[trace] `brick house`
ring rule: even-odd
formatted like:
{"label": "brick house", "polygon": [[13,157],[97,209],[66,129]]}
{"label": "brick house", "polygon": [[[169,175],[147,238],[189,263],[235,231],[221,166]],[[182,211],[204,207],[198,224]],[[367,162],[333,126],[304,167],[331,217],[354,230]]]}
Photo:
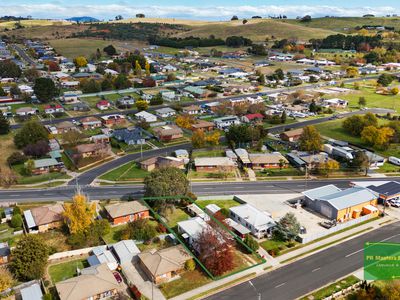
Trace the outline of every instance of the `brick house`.
{"label": "brick house", "polygon": [[166,142],[178,139],[183,137],[183,131],[178,126],[174,125],[165,125],[165,126],[154,128],[153,130],[155,134],[160,141],[164,141]]}
{"label": "brick house", "polygon": [[125,116],[118,114],[111,114],[113,115],[109,115],[103,116],[101,117],[102,121],[102,123],[106,126],[110,126],[121,125],[125,123],[126,121]]}
{"label": "brick house", "polygon": [[107,213],[108,218],[113,225],[117,225],[126,223],[134,221],[138,219],[149,218],[149,209],[139,200],[134,201],[124,202],[105,206],[105,210]]}
{"label": "brick house", "polygon": [[59,204],[52,204],[54,205],[49,205],[37,207],[32,208],[23,212],[28,231],[32,231],[45,232],[51,229],[58,228],[62,227],[63,221],[63,217],[64,209],[63,205]]}

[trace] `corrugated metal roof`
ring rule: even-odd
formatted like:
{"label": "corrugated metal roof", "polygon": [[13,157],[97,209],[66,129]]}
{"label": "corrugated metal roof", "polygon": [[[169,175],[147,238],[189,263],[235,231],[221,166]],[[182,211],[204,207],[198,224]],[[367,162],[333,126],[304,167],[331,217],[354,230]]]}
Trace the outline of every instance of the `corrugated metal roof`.
{"label": "corrugated metal roof", "polygon": [[25,220],[27,225],[29,229],[36,227],[36,223],[35,222],[32,214],[30,210],[28,210],[23,212],[24,214]]}
{"label": "corrugated metal roof", "polygon": [[302,192],[303,195],[312,200],[319,199],[322,197],[336,193],[341,191],[341,189],[340,189],[334,185],[330,184],[331,185],[328,185],[313,189]]}
{"label": "corrugated metal roof", "polygon": [[21,296],[23,300],[42,300],[43,294],[41,290],[40,285],[37,283],[34,284],[26,288],[21,289]]}
{"label": "corrugated metal roof", "polygon": [[373,200],[377,198],[377,194],[365,188],[354,187],[342,191],[321,197],[318,197],[319,200],[328,202],[337,209],[339,210],[364,203]]}

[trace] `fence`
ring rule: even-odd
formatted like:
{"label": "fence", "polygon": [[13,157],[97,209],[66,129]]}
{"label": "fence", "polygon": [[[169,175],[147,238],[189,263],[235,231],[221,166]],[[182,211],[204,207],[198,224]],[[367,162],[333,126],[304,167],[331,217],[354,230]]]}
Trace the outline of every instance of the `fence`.
{"label": "fence", "polygon": [[[48,260],[50,261],[55,260],[77,256],[85,255],[92,251],[94,249],[92,248],[100,247],[102,246],[95,246],[97,247],[92,247],[81,249],[74,250],[62,252],[59,252],[49,256]],[[108,246],[103,246],[106,247]]]}
{"label": "fence", "polygon": [[363,222],[371,218],[371,217],[375,217],[375,215],[370,214],[358,218],[353,220],[348,221],[344,223],[341,223],[323,232],[309,236],[305,237],[300,237],[300,243],[305,244],[324,237],[344,229]]}

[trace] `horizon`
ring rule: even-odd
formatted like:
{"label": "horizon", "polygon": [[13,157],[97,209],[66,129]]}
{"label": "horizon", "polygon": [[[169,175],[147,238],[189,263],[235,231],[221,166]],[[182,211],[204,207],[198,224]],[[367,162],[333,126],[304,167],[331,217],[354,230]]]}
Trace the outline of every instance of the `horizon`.
{"label": "horizon", "polygon": [[228,20],[235,14],[240,18],[250,18],[254,16],[264,17],[285,15],[289,18],[294,18],[309,15],[316,17],[332,16],[337,17],[360,17],[366,14],[372,14],[378,17],[400,13],[400,3],[393,0],[382,1],[377,5],[369,5],[360,0],[356,0],[349,3],[343,0],[335,1],[326,1],[308,0],[300,4],[294,0],[279,1],[275,0],[265,2],[258,0],[250,0],[245,2],[240,0],[218,0],[214,1],[204,0],[200,7],[194,0],[171,0],[166,4],[162,1],[148,0],[145,5],[133,5],[126,1],[95,0],[72,0],[68,1],[62,0],[49,1],[45,0],[14,0],[12,5],[0,5],[2,15],[21,17],[31,16],[35,19],[65,19],[73,17],[88,16],[102,20],[114,19],[116,15],[121,15],[125,18],[132,18],[139,13],[143,13],[148,18],[168,18],[217,21]]}

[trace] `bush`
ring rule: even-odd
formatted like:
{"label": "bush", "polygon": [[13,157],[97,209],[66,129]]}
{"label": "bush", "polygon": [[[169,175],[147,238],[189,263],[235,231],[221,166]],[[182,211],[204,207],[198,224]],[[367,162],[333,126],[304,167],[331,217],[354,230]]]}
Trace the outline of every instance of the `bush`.
{"label": "bush", "polygon": [[7,163],[11,166],[19,164],[25,163],[28,159],[24,154],[18,151],[14,151],[7,159]]}
{"label": "bush", "polygon": [[157,234],[157,232],[156,227],[149,223],[148,219],[138,219],[128,224],[128,226],[124,229],[123,234],[124,237],[128,237],[131,239],[133,239],[141,241],[151,241]]}
{"label": "bush", "polygon": [[196,264],[194,260],[192,259],[191,259],[185,262],[185,270],[190,271],[194,271],[196,267]]}
{"label": "bush", "polygon": [[21,215],[22,213],[22,211],[19,206],[15,206],[14,208],[13,206],[13,215],[17,215],[17,214]]}
{"label": "bush", "polygon": [[257,241],[249,234],[247,234],[244,240],[244,242],[251,250],[256,251],[259,249],[259,245]]}
{"label": "bush", "polygon": [[21,215],[19,214],[14,214],[10,222],[11,227],[15,229],[17,228],[21,228],[23,223],[23,220]]}
{"label": "bush", "polygon": [[222,208],[220,211],[222,215],[226,216],[224,217],[229,217],[230,214],[229,209],[225,208]]}
{"label": "bush", "polygon": [[162,224],[160,223],[158,223],[157,230],[159,233],[166,233],[167,231],[166,227]]}

